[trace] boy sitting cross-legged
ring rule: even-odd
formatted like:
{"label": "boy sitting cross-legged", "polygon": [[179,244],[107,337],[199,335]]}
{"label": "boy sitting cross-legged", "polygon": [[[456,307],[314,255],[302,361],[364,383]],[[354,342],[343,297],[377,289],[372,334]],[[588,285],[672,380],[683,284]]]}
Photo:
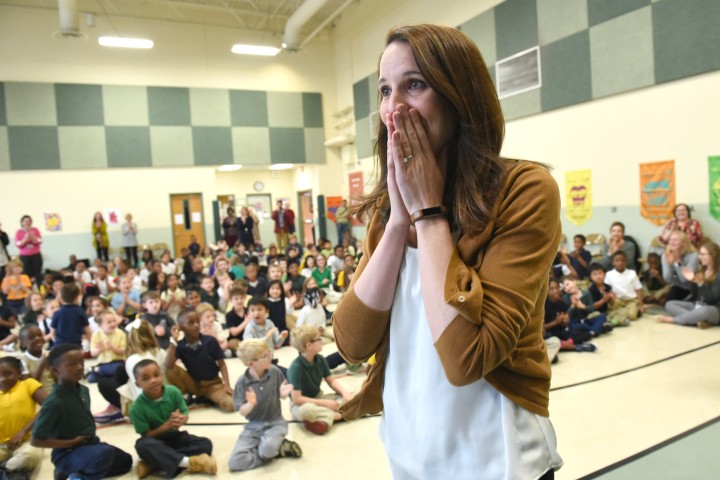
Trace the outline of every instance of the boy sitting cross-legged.
{"label": "boy sitting cross-legged", "polygon": [[189,473],[203,473],[214,474],[218,471],[215,458],[211,457],[213,446],[209,439],[192,435],[179,429],[188,421],[188,408],[180,392],[176,387],[163,384],[163,377],[159,366],[154,360],[146,359],[137,363],[133,369],[136,384],[142,389],[142,394],[132,403],[129,414],[135,430],[141,437],[135,444],[140,460],[137,469],[138,478],[143,478],[156,470],[164,472],[167,478],[173,478],[187,467]]}
{"label": "boy sitting cross-legged", "polygon": [[[175,326],[172,330],[172,337],[166,358],[166,375],[168,383],[179,388],[183,394],[188,394],[205,397],[227,412],[233,412],[232,389],[229,385],[228,372],[223,351],[215,338],[201,334],[198,314],[193,310],[188,309],[180,313],[177,323],[179,328],[184,334],[184,338],[178,342],[179,331]],[[187,370],[176,365],[177,358],[182,361]]]}
{"label": "boy sitting cross-legged", "polygon": [[258,467],[276,457],[299,457],[303,454],[298,444],[285,438],[288,432],[288,423],[282,416],[280,398],[287,398],[294,387],[287,383],[280,370],[272,364],[272,353],[267,343],[261,339],[250,339],[241,342],[238,351],[238,356],[248,367],[244,375],[239,378],[236,384],[233,398],[236,409],[248,419],[248,423],[241,434],[230,456],[229,467],[231,471],[242,471]]}
{"label": "boy sitting cross-legged", "polygon": [[45,448],[52,448],[51,459],[55,467],[55,478],[78,478],[93,480],[124,474],[130,471],[133,457],[118,448],[100,441],[96,434],[95,422],[90,409],[90,397],[88,388],[79,383],[84,374],[84,362],[81,348],[73,344],[61,344],[52,349],[48,357],[48,364],[57,381],[52,392],[44,402],[33,429],[31,443],[34,447]]}

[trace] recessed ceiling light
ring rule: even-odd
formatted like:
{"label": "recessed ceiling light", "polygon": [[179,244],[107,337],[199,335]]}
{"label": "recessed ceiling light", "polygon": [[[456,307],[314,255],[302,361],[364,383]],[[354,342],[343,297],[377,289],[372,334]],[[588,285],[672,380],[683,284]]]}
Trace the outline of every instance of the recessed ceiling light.
{"label": "recessed ceiling light", "polygon": [[294,166],[294,164],[286,163],[279,163],[277,164],[273,164],[269,166],[269,170],[283,170],[292,169]]}
{"label": "recessed ceiling light", "polygon": [[144,39],[132,38],[110,37],[99,37],[98,42],[101,46],[114,47],[145,49],[153,48],[154,43],[152,40]]}
{"label": "recessed ceiling light", "polygon": [[227,172],[236,171],[242,169],[242,165],[234,164],[226,164],[228,165],[223,165],[218,167],[217,169],[218,171]]}
{"label": "recessed ceiling light", "polygon": [[275,56],[280,52],[280,48],[267,46],[249,45],[240,44],[236,44],[232,46],[231,52],[237,54],[255,55],[266,56]]}

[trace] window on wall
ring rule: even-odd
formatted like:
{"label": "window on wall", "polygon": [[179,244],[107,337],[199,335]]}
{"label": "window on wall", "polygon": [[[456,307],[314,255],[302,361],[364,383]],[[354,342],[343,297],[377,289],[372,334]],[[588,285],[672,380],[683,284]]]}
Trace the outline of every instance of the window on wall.
{"label": "window on wall", "polygon": [[496,62],[496,71],[498,94],[500,99],[506,98],[514,95],[541,87],[541,72],[540,51],[538,46],[532,48],[516,54]]}

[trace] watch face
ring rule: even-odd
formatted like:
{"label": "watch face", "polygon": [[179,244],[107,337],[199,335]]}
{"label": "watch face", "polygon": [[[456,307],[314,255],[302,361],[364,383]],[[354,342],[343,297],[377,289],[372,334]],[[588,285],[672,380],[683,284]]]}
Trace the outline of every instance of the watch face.
{"label": "watch face", "polygon": [[264,187],[264,186],[263,182],[259,181],[256,181],[253,186],[256,191],[262,191]]}

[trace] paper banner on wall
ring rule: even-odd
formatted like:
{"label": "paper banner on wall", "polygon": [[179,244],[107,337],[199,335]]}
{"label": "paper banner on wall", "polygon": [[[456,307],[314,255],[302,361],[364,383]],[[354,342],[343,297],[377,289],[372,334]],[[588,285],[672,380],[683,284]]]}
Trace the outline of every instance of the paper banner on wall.
{"label": "paper banner on wall", "polygon": [[672,216],[675,203],[675,179],[674,160],[646,163],[640,163],[641,215],[647,220],[658,226],[664,225]]}
{"label": "paper banner on wall", "polygon": [[[364,194],[364,186],[363,171],[358,172],[353,172],[348,174],[349,180],[349,198],[350,196],[349,205],[352,206],[360,202],[357,200]],[[364,225],[364,222],[358,219],[353,215],[351,218],[352,225],[357,226]]]}
{"label": "paper banner on wall", "polygon": [[591,170],[570,171],[565,173],[566,207],[566,218],[575,225],[581,225],[587,222],[592,216],[592,193]]}
{"label": "paper banner on wall", "polygon": [[335,222],[336,218],[336,212],[338,208],[342,203],[343,197],[337,196],[327,196],[326,199],[326,207],[327,215],[326,213],[327,218],[334,222]]}
{"label": "paper banner on wall", "polygon": [[46,231],[50,231],[55,232],[62,231],[62,220],[59,213],[44,213],[45,227]]}
{"label": "paper banner on wall", "polygon": [[121,212],[119,208],[103,208],[103,215],[107,224],[110,225],[120,225]]}
{"label": "paper banner on wall", "polygon": [[720,221],[720,156],[708,156],[709,170],[709,204],[710,212],[713,218]]}

